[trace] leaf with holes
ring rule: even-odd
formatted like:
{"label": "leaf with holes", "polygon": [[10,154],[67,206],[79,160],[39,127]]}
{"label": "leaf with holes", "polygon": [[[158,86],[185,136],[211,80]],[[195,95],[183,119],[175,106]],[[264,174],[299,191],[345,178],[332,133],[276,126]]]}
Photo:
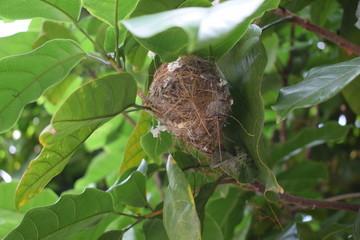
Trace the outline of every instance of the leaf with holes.
{"label": "leaf with holes", "polygon": [[64,195],[54,204],[49,206],[36,208],[29,210],[25,215],[20,225],[7,235],[4,240],[25,239],[45,239],[49,240],[66,239],[72,235],[82,230],[98,221],[108,214],[114,212],[112,198],[110,194],[96,189],[86,189],[81,195]]}
{"label": "leaf with holes", "polygon": [[0,99],[2,99],[0,103],[0,134],[14,126],[18,119],[25,105],[34,101],[41,96],[46,89],[63,79],[69,72],[81,59],[85,57],[85,54],[78,44],[71,40],[53,40],[48,42],[41,47],[29,53],[17,56],[7,57],[0,60]]}
{"label": "leaf with holes", "polygon": [[342,90],[358,76],[360,75],[360,57],[348,61],[324,67],[313,68],[308,74],[303,81],[295,85],[282,88],[278,98],[273,108],[277,115],[277,122],[284,120],[289,113],[294,109],[308,107],[324,102],[334,96]]}
{"label": "leaf with holes", "polygon": [[4,18],[13,20],[22,19],[28,19],[40,17],[56,21],[69,22],[75,21],[79,18],[81,9],[81,0],[64,0],[60,1],[56,0],[2,0],[0,4],[0,16]]}
{"label": "leaf with holes", "polygon": [[[50,126],[40,135],[40,141],[44,148],[38,157],[31,162],[20,182],[17,189],[15,201],[17,206],[21,206],[43,189],[46,184],[55,176],[60,173],[68,162],[71,156],[96,129],[106,121],[120,113],[129,106],[134,103],[136,94],[136,83],[128,73],[121,73],[119,74],[112,74],[85,84],[72,94],[62,105],[55,114],[52,120],[52,126]],[[94,108],[94,106],[102,106],[98,108]]]}

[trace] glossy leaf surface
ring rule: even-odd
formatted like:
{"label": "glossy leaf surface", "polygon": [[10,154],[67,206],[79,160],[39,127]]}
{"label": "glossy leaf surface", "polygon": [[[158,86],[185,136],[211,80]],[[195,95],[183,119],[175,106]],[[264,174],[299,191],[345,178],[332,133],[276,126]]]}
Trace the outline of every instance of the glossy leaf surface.
{"label": "glossy leaf surface", "polygon": [[294,109],[308,107],[324,102],[334,96],[338,93],[360,74],[360,57],[354,59],[336,64],[323,67],[318,67],[310,70],[308,74],[303,81],[295,85],[282,88],[276,103],[273,108],[277,115],[277,121],[279,122],[285,119],[288,114]]}
{"label": "glossy leaf surface", "polygon": [[0,103],[0,133],[6,131],[14,125],[18,119],[25,105],[34,101],[41,96],[46,89],[52,85],[62,80],[69,72],[85,55],[81,48],[73,41],[69,40],[54,40],[48,42],[44,45],[36,50],[26,54],[15,56],[7,57],[0,60],[0,97],[2,100]]}
{"label": "glossy leaf surface", "polygon": [[176,59],[180,53],[184,54],[186,51],[189,53],[202,49],[210,49],[212,56],[219,57],[226,53],[242,36],[253,19],[259,17],[267,10],[274,8],[278,5],[278,1],[274,0],[268,1],[259,0],[253,1],[240,0],[236,1],[228,1],[209,8],[194,7],[190,8],[182,8],[150,15],[143,16],[127,20],[122,22],[129,31],[139,39],[140,43],[162,57],[164,61],[170,61]]}
{"label": "glossy leaf surface", "polygon": [[29,19],[33,18],[40,17],[56,21],[72,22],[72,20],[77,20],[80,14],[81,6],[81,0],[64,0],[60,1],[54,0],[25,0],[27,1],[19,0],[2,0],[0,4],[0,16],[9,19],[13,20],[22,19]]}

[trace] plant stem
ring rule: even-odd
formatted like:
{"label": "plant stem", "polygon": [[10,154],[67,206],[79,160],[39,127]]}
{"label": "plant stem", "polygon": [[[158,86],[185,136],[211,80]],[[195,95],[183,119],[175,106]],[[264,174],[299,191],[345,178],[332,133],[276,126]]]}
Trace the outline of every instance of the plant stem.
{"label": "plant stem", "polygon": [[119,35],[118,18],[118,4],[119,0],[116,0],[115,9],[115,21],[114,25],[115,45],[115,56],[117,67],[120,67],[120,63],[119,48],[119,39],[118,41]]}
{"label": "plant stem", "polygon": [[88,38],[98,51],[101,55],[104,58],[108,60],[109,60],[110,57],[106,54],[105,50],[100,47],[90,36],[80,25],[75,19],[72,19],[72,21],[75,27],[82,33],[83,33],[86,38]]}
{"label": "plant stem", "polygon": [[111,66],[111,64],[105,60],[101,58],[94,56],[90,54],[86,54],[87,56],[88,57],[96,60],[108,66]]}
{"label": "plant stem", "polygon": [[[321,208],[327,209],[342,210],[354,212],[358,212],[360,208],[360,204],[356,204],[333,201],[328,199],[322,200],[311,199],[292,195],[284,193],[279,193],[280,201],[284,203],[289,204],[297,205],[303,207],[312,209]],[[230,183],[234,184],[248,191],[258,192],[259,193],[264,194],[266,188],[262,184],[256,181],[248,185],[239,184],[235,179],[226,179],[222,181],[221,180],[221,184],[225,184]]]}
{"label": "plant stem", "polygon": [[276,15],[281,16],[286,18],[291,17],[293,23],[303,27],[305,29],[318,35],[323,37],[328,40],[345,49],[360,56],[360,46],[326,29],[314,24],[311,22],[298,16],[291,12],[285,9],[282,9],[278,8],[274,10],[269,11],[272,13]]}

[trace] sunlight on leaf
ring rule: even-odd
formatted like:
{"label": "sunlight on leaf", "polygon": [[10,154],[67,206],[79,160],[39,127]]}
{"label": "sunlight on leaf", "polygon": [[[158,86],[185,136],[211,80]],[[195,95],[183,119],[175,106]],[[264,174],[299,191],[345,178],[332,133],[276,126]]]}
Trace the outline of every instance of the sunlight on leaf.
{"label": "sunlight on leaf", "polygon": [[[279,1],[275,0],[268,1],[260,0],[251,1],[241,0],[236,1],[227,1],[209,8],[194,7],[190,8],[184,8],[133,18],[122,22],[131,33],[136,36],[140,43],[151,50],[157,53],[166,61],[170,61],[177,58],[176,54],[171,54],[172,51],[177,54],[184,51],[191,52],[202,49],[207,49],[211,48],[211,56],[220,57],[230,49],[242,36],[253,19],[259,17],[267,10],[277,7]],[[176,41],[169,40],[176,35]]]}
{"label": "sunlight on leaf", "polygon": [[9,19],[13,20],[22,19],[28,19],[33,18],[40,17],[56,21],[71,22],[78,19],[80,15],[81,7],[81,0],[64,0],[60,1],[54,0],[25,0],[27,1],[19,0],[2,0],[0,10],[0,16]]}
{"label": "sunlight on leaf", "polygon": [[120,169],[120,175],[126,171],[128,169],[139,165],[143,159],[145,159],[147,156],[143,149],[142,150],[141,141],[141,137],[145,135],[150,129],[152,121],[152,116],[148,113],[144,111],[142,111],[138,122],[136,127],[130,137],[126,145],[124,159],[122,165]]}

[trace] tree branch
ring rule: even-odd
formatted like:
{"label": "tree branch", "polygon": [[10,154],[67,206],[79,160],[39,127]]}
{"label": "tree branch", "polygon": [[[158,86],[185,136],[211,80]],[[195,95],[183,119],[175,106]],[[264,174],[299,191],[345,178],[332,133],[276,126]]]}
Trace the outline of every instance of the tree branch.
{"label": "tree branch", "polygon": [[270,12],[276,15],[287,18],[291,17],[293,23],[303,27],[305,29],[318,35],[323,37],[328,40],[334,43],[344,49],[348,52],[354,53],[360,56],[360,46],[344,38],[326,29],[314,24],[311,22],[298,16],[291,12],[285,9],[283,9],[277,8],[279,9],[271,10]]}
{"label": "tree branch", "polygon": [[[302,207],[314,209],[319,208],[350,211],[353,212],[358,212],[360,208],[360,204],[356,204],[348,203],[333,201],[328,199],[322,200],[311,199],[292,195],[285,193],[278,193],[281,202],[288,204],[298,205]],[[234,179],[226,179],[222,181],[221,180],[221,184],[231,183],[236,185],[248,191],[258,192],[259,193],[264,194],[266,188],[262,184],[256,181],[251,183],[250,185],[244,185],[240,184]]]}

